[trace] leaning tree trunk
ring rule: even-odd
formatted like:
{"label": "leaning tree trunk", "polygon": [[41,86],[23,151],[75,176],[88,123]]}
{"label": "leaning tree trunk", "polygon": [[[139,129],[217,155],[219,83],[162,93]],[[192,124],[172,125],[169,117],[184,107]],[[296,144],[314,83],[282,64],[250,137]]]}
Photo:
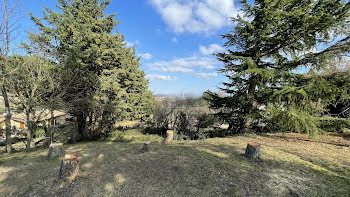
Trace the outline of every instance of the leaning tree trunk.
{"label": "leaning tree trunk", "polygon": [[6,139],[6,151],[7,153],[11,153],[12,151],[11,143],[12,145],[11,138],[11,114],[9,102],[7,93],[6,89],[4,85],[2,85],[2,93],[4,101],[5,109],[5,121]]}
{"label": "leaning tree trunk", "polygon": [[53,144],[54,140],[54,135],[55,125],[54,114],[54,110],[50,110],[50,116],[51,114],[50,121],[50,144]]}
{"label": "leaning tree trunk", "polygon": [[8,4],[7,0],[3,0],[3,7],[2,12],[3,10],[2,17],[3,17],[2,22],[2,33],[4,37],[3,43],[2,41],[3,47],[0,54],[2,59],[3,58],[4,58],[1,65],[2,83],[3,83],[1,88],[2,94],[4,100],[5,108],[5,112],[6,138],[6,150],[7,154],[12,152],[11,141],[11,119],[10,106],[6,88],[4,84],[4,82],[6,79],[6,73],[5,64],[7,60],[5,59],[8,57],[10,46],[11,34],[11,28],[9,24],[10,19],[12,14],[8,13],[15,10],[11,8],[9,12],[8,8]]}

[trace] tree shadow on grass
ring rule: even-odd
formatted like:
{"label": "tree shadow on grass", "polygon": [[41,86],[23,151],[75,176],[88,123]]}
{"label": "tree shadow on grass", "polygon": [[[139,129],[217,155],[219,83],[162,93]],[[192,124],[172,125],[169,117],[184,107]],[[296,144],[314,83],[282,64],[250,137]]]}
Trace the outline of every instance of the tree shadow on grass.
{"label": "tree shadow on grass", "polygon": [[[212,145],[208,144],[200,145],[188,145],[153,145],[150,152],[142,154],[139,151],[141,144],[135,144],[132,146],[124,145],[118,146],[118,150],[124,147],[124,151],[117,151],[113,153],[107,152],[103,153],[102,161],[96,161],[101,157],[95,155],[90,170],[99,166],[86,175],[93,184],[103,183],[102,186],[94,187],[94,195],[103,194],[114,196],[218,196],[296,196],[300,195],[305,196],[322,195],[329,190],[337,194],[343,194],[347,191],[337,191],[336,187],[329,189],[328,181],[339,183],[341,178],[329,174],[297,163],[266,159],[262,161],[246,159],[243,155],[243,151],[232,146],[224,145]],[[114,161],[109,159],[115,157]],[[314,178],[316,174],[318,178]]]}
{"label": "tree shadow on grass", "polygon": [[[350,142],[348,141],[343,142],[325,141],[317,140],[319,139],[313,140],[309,138],[305,138],[305,136],[297,136],[279,135],[274,135],[262,134],[260,135],[268,138],[280,140],[287,141],[298,142],[302,141],[307,142],[316,142],[322,144],[327,144],[342,147],[350,147]],[[344,138],[344,139],[348,139],[348,138],[344,136],[340,136]],[[341,135],[333,135],[338,137]],[[350,135],[349,138],[350,140]]]}
{"label": "tree shadow on grass", "polygon": [[[80,151],[83,155],[81,162],[81,173],[74,182],[61,182],[57,181],[60,159],[54,160],[44,159],[39,155],[28,158],[22,155],[17,155],[18,160],[22,159],[21,163],[15,164],[13,158],[2,160],[6,167],[16,166],[0,178],[0,187],[9,189],[1,189],[4,195],[23,196],[198,196],[202,197],[211,196],[323,196],[331,195],[344,196],[350,193],[346,188],[348,180],[299,162],[287,161],[282,161],[278,158],[263,156],[262,161],[248,159],[243,156],[244,148],[233,145],[216,145],[202,142],[165,145],[156,143],[150,145],[150,152],[140,153],[143,143],[113,143],[95,142],[66,147],[66,152],[73,152]],[[33,162],[32,167],[24,166],[29,162]]]}

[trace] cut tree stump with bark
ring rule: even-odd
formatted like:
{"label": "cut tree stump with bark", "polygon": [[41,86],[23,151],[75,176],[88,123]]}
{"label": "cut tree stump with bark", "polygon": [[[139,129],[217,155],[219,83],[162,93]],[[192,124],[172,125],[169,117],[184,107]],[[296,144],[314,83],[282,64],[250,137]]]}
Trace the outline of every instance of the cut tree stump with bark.
{"label": "cut tree stump with bark", "polygon": [[48,157],[49,158],[59,157],[63,157],[65,155],[65,151],[63,149],[63,144],[61,143],[53,143],[55,144],[50,144],[49,148]]}
{"label": "cut tree stump with bark", "polygon": [[167,133],[167,136],[165,142],[167,144],[169,144],[173,141],[174,137],[174,131],[171,130],[167,130],[166,135]]}
{"label": "cut tree stump with bark", "polygon": [[142,153],[150,151],[149,150],[149,146],[151,142],[147,141],[144,143],[143,149],[142,147],[141,151]]}
{"label": "cut tree stump with bark", "polygon": [[245,150],[245,155],[247,158],[251,158],[255,159],[260,157],[260,144],[259,144],[255,142],[249,142],[247,145],[246,152]]}
{"label": "cut tree stump with bark", "polygon": [[79,173],[79,163],[82,157],[80,153],[76,153],[74,154],[66,154],[64,158],[62,160],[60,168],[59,177],[60,179],[69,178],[74,179]]}

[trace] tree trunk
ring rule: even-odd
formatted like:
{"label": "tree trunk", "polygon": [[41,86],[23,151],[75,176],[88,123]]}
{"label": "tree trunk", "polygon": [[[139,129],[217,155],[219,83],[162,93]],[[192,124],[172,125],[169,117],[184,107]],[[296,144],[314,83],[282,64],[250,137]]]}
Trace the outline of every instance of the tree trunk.
{"label": "tree trunk", "polygon": [[228,123],[229,125],[227,129],[229,132],[232,132],[233,128],[233,123],[230,122]]}
{"label": "tree trunk", "polygon": [[26,150],[29,151],[31,147],[32,135],[32,127],[30,119],[30,113],[28,112],[26,112],[26,123],[27,139]]}
{"label": "tree trunk", "polygon": [[72,143],[76,143],[77,139],[77,134],[78,128],[77,119],[75,115],[73,118],[73,129],[71,131],[71,139]]}
{"label": "tree trunk", "polygon": [[87,139],[86,130],[86,116],[84,115],[78,115],[77,118],[77,127],[79,128],[77,128],[79,136],[79,140],[82,141],[86,139]]}
{"label": "tree trunk", "polygon": [[[2,75],[3,77],[2,82],[4,82],[6,75],[5,65],[7,56],[8,56],[10,43],[9,19],[10,18],[8,9],[7,0],[3,0],[3,16],[5,20],[5,35],[4,50],[1,50],[1,55],[5,58],[2,62],[1,67]],[[11,117],[9,101],[6,88],[5,85],[2,85],[2,93],[4,101],[5,107],[5,113],[6,137],[6,150],[7,154],[12,152],[11,141]]]}
{"label": "tree trunk", "polygon": [[245,156],[248,158],[253,158],[253,159],[261,157],[260,156],[260,144],[253,142],[249,142],[247,145],[246,151],[245,152]]}
{"label": "tree trunk", "polygon": [[245,119],[244,129],[244,133],[246,133],[250,131],[252,119],[251,116],[250,118],[248,114]]}
{"label": "tree trunk", "polygon": [[9,9],[8,6],[8,1],[6,0],[2,0],[3,4],[3,9],[1,10],[2,14],[2,25],[1,23],[2,29],[2,35],[5,37],[4,40],[1,40],[2,45],[0,48],[0,57],[5,59],[1,62],[1,67],[2,85],[1,90],[4,101],[5,108],[5,112],[6,146],[6,151],[7,153],[11,153],[12,149],[11,144],[11,112],[10,107],[6,86],[5,87],[4,82],[7,78],[6,74],[6,68],[5,68],[8,55],[10,51],[10,42],[12,38],[12,40],[17,36],[13,36],[13,34],[16,34],[15,30],[16,29],[12,27],[17,23],[10,24],[10,21],[19,21],[17,20],[12,20],[14,15],[12,14],[17,13],[17,11],[16,6],[13,7]]}
{"label": "tree trunk", "polygon": [[51,109],[50,112],[51,117],[50,118],[50,143],[51,145],[54,141],[54,131],[55,127],[54,116],[54,110]]}
{"label": "tree trunk", "polygon": [[[10,110],[10,106],[6,89],[4,85],[2,85],[2,93],[4,101],[5,109],[5,121],[6,139],[6,151],[7,153],[11,153],[12,152],[11,141],[11,117],[12,115]],[[4,68],[3,71],[4,73]]]}
{"label": "tree trunk", "polygon": [[93,113],[91,112],[90,111],[89,116],[88,129],[90,137],[91,135],[92,137],[94,133],[93,122]]}
{"label": "tree trunk", "polygon": [[[11,146],[12,142],[11,137],[11,129],[12,131],[11,124],[11,119],[12,113],[11,115],[11,110],[8,97],[7,92],[5,85],[2,85],[1,89],[3,98],[4,99],[5,113],[5,123],[6,141],[6,151],[7,153],[11,153],[12,152],[12,148]],[[7,60],[4,60],[1,65],[2,73],[3,77],[4,76],[6,75],[5,70],[5,61]],[[6,7],[6,2],[4,2],[5,4]]]}

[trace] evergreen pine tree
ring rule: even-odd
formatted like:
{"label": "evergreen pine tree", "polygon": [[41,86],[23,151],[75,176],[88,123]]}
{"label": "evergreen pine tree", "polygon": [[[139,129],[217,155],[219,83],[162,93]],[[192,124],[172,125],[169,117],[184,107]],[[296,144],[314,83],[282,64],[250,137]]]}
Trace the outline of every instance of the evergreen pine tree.
{"label": "evergreen pine tree", "polygon": [[[129,103],[129,94],[124,83],[134,83],[143,78],[143,75],[135,75],[129,72],[140,72],[138,66],[134,61],[138,61],[132,56],[131,49],[126,48],[123,35],[118,32],[113,33],[118,22],[114,19],[116,15],[106,15],[105,11],[110,2],[109,0],[104,1],[92,0],[59,0],[59,6],[60,12],[55,12],[45,7],[44,15],[42,19],[31,16],[35,23],[39,26],[40,34],[30,36],[43,43],[59,64],[63,65],[62,74],[63,82],[66,87],[64,98],[69,112],[77,118],[79,135],[83,138],[87,137],[87,127],[86,123],[87,117],[94,117],[95,121],[102,118],[103,114],[93,114],[96,108],[96,104],[107,105],[112,105]],[[143,80],[143,88],[147,89],[147,81]],[[126,109],[126,106],[118,106],[115,108]],[[95,101],[101,101],[105,101],[100,103]]]}
{"label": "evergreen pine tree", "polygon": [[[235,24],[234,30],[222,36],[228,42],[224,45],[228,48],[226,52],[217,54],[218,59],[224,64],[224,68],[219,70],[229,78],[222,89],[228,96],[221,97],[217,94],[208,91],[211,106],[218,111],[218,115],[228,123],[231,132],[241,132],[248,131],[259,124],[264,118],[276,117],[280,121],[286,121],[278,125],[290,131],[296,131],[312,133],[319,132],[320,121],[318,117],[319,112],[315,104],[321,100],[323,104],[334,101],[336,94],[326,95],[332,87],[316,86],[313,80],[305,80],[306,76],[299,72],[303,69],[313,72],[322,69],[333,57],[349,52],[350,38],[344,29],[348,28],[349,3],[339,0],[309,0],[305,1],[291,0],[255,0],[253,5],[244,0],[241,3],[245,16],[232,19]],[[314,49],[321,45],[325,46],[319,52]],[[263,113],[265,106],[267,110]]]}

